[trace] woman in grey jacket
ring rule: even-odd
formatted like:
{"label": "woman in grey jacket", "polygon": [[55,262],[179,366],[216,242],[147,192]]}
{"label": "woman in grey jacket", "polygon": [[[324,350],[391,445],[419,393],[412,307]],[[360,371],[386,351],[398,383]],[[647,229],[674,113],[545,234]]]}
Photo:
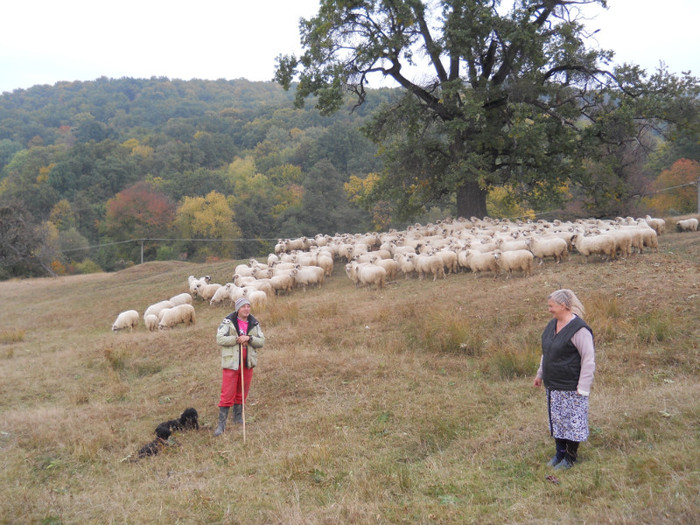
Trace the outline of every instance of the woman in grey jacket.
{"label": "woman in grey jacket", "polygon": [[[260,327],[259,323],[251,313],[251,304],[247,298],[239,298],[235,304],[235,311],[224,318],[217,331],[217,344],[221,346],[222,376],[221,397],[220,395],[218,425],[214,433],[217,437],[224,432],[230,407],[233,406],[233,423],[242,423],[243,404],[248,395],[253,373],[253,369],[257,363],[257,350],[264,345],[264,335]],[[243,391],[242,393],[240,363],[244,362],[243,373]]]}
{"label": "woman in grey jacket", "polygon": [[542,356],[540,366],[533,384],[536,388],[544,384],[546,389],[550,430],[551,435],[555,438],[556,452],[547,464],[558,470],[571,468],[576,461],[579,443],[586,440],[589,434],[588,421],[589,396],[595,370],[595,353],[592,329],[582,320],[584,310],[582,304],[571,290],[563,289],[553,292],[548,298],[548,309],[553,318],[546,327],[542,335]]}

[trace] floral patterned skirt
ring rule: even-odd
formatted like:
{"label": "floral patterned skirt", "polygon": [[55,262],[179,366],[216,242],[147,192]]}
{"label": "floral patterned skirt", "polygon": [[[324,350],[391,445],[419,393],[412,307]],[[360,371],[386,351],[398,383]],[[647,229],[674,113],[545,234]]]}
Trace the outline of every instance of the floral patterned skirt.
{"label": "floral patterned skirt", "polygon": [[547,400],[551,435],[555,438],[579,442],[585,441],[589,436],[588,417],[589,397],[580,395],[575,391],[566,391],[546,389]]}

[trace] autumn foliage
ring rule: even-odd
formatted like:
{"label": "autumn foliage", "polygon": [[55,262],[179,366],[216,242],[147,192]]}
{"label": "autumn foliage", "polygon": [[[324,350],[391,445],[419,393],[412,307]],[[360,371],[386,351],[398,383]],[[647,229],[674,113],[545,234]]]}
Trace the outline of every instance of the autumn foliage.
{"label": "autumn foliage", "polygon": [[683,158],[676,161],[670,168],[663,170],[654,182],[653,189],[654,195],[648,199],[649,205],[657,214],[683,214],[695,212],[697,204],[697,182],[700,178],[700,162]]}
{"label": "autumn foliage", "polygon": [[107,202],[105,220],[105,231],[114,239],[151,238],[166,234],[175,218],[175,205],[167,196],[154,189],[146,182],[141,181],[122,191]]}

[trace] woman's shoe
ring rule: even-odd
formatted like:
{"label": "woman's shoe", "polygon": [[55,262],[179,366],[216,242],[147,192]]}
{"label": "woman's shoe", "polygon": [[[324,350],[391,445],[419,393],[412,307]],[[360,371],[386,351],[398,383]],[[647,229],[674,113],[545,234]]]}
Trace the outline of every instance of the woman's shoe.
{"label": "woman's shoe", "polygon": [[573,467],[573,463],[566,457],[563,459],[554,466],[554,470],[567,470]]}

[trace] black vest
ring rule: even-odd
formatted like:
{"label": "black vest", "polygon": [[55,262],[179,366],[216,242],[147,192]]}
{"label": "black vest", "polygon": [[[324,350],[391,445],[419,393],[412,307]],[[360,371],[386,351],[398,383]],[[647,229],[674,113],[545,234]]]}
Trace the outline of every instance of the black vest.
{"label": "black vest", "polygon": [[572,344],[571,339],[580,328],[587,328],[592,335],[592,329],[579,317],[575,316],[560,332],[556,334],[556,319],[552,319],[546,327],[542,335],[542,350],[543,354],[542,367],[542,378],[545,386],[552,390],[558,390],[573,391],[577,389],[581,368],[581,358],[576,347]]}

